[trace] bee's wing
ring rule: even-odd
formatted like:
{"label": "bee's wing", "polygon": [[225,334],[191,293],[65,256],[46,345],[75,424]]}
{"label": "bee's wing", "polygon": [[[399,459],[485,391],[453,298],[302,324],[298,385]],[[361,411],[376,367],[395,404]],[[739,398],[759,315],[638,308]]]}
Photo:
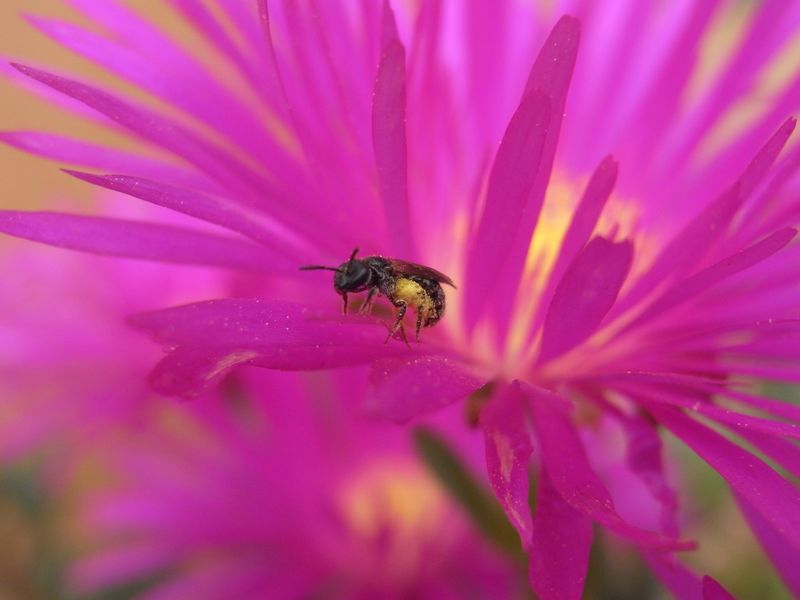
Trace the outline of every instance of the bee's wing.
{"label": "bee's wing", "polygon": [[397,259],[388,259],[395,272],[399,275],[414,275],[432,280],[449,285],[455,288],[456,287],[452,280],[446,275],[430,267]]}

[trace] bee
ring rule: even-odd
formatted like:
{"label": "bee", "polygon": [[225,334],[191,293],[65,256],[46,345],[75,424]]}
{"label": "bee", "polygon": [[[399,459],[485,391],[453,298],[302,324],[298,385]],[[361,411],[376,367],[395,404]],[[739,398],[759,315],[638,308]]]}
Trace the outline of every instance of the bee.
{"label": "bee", "polygon": [[369,256],[362,259],[356,258],[359,249],[355,248],[347,261],[336,267],[317,265],[302,266],[299,270],[330,270],[335,272],[333,284],[336,292],[343,297],[343,312],[347,314],[348,300],[348,293],[359,293],[367,290],[367,296],[359,312],[368,313],[376,293],[385,296],[397,310],[394,322],[390,328],[386,342],[399,331],[407,344],[403,321],[408,308],[412,307],[416,315],[415,340],[419,341],[420,330],[424,327],[429,327],[440,321],[445,309],[445,294],[440,283],[456,287],[449,277],[432,268],[402,260],[377,256]]}

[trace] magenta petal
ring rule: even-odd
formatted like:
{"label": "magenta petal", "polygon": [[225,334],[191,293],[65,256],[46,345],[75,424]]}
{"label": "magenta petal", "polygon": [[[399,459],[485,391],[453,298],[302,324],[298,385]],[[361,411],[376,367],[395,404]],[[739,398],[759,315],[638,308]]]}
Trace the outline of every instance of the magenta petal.
{"label": "magenta petal", "polygon": [[790,117],[783,123],[753,159],[740,179],[741,185],[741,190],[743,197],[747,198],[761,181],[775,161],[790,137],[796,126],[796,118]]}
{"label": "magenta petal", "polygon": [[754,508],[752,504],[737,494],[736,498],[740,508],[750,527],[759,540],[763,548],[778,571],[787,587],[794,593],[796,597],[800,597],[800,571],[798,567],[800,563],[800,549],[791,545],[783,534],[766,521],[759,511]]}
{"label": "magenta petal", "polygon": [[[377,342],[382,346],[386,335],[386,330],[373,321],[315,310],[301,304],[258,298],[234,298],[202,302],[135,315],[129,322],[136,328],[148,333],[160,342],[168,346],[218,346],[275,345],[296,346],[366,344]],[[390,342],[390,347],[398,345]]]}
{"label": "magenta petal", "polygon": [[[170,348],[175,348],[156,368],[151,379],[156,389],[168,395],[193,396],[210,387],[234,366],[245,364],[283,370],[312,370],[344,367],[367,363],[383,358],[397,358],[411,353],[405,345],[393,340],[384,345],[385,328],[373,321],[315,311],[301,305],[264,299],[227,299],[199,303],[136,315],[130,320],[133,326],[149,333]],[[424,349],[415,349],[420,355]]]}
{"label": "magenta petal", "polygon": [[558,111],[560,120],[561,107],[565,104],[568,90],[578,52],[581,32],[581,25],[579,20],[569,15],[564,15],[558,21],[553,28],[539,53],[529,74],[525,89],[526,94],[537,89],[545,91],[553,101],[553,107]]}
{"label": "magenta petal", "polygon": [[784,228],[751,246],[695,274],[676,284],[636,319],[625,328],[630,329],[648,320],[689,300],[724,280],[767,259],[782,249],[796,236],[797,232],[794,228]]}
{"label": "magenta petal", "polygon": [[800,491],[760,459],[706,427],[696,422],[676,409],[664,406],[652,405],[647,408],[658,421],[662,423],[724,477],[733,490],[743,499],[751,504],[771,527],[784,533],[788,543],[800,550]]}
{"label": "magenta petal", "polygon": [[503,269],[495,285],[497,290],[494,300],[496,304],[493,308],[499,321],[498,331],[507,332],[519,283],[522,277],[530,245],[530,239],[534,235],[552,170],[569,88],[572,78],[581,38],[581,23],[575,18],[566,14],[558,20],[541,48],[531,69],[523,95],[541,92],[549,101],[550,115],[540,158],[537,162],[529,199],[523,210],[515,237],[508,256],[505,260],[495,264],[503,264]]}
{"label": "magenta petal", "polygon": [[22,65],[14,64],[15,68],[25,75],[87,105],[124,126],[143,138],[161,146],[190,162],[202,172],[250,198],[255,192],[261,197],[264,188],[268,187],[266,181],[236,159],[175,123],[151,111],[135,105],[100,89],[50,73]]}
{"label": "magenta petal", "polygon": [[681,230],[679,234],[662,250],[651,269],[638,280],[632,290],[620,303],[619,311],[628,308],[649,293],[672,274],[684,275],[688,266],[698,264],[721,237],[725,235],[731,222],[748,196],[762,179],[786,143],[795,125],[794,120],[789,118],[778,130],[753,159],[736,183],[724,192]]}
{"label": "magenta petal", "polygon": [[394,12],[389,1],[390,0],[383,0],[381,15],[381,34],[380,39],[381,45],[381,49],[385,50],[388,45],[394,41],[399,41],[399,37]]}
{"label": "magenta petal", "polygon": [[538,170],[551,120],[551,102],[543,93],[536,91],[524,98],[508,125],[498,150],[490,173],[485,205],[478,229],[472,241],[466,269],[466,311],[473,324],[495,287],[498,265],[503,264],[511,249]]}
{"label": "magenta petal", "polygon": [[43,157],[89,168],[138,173],[152,179],[170,181],[179,185],[206,189],[215,187],[211,180],[192,170],[117,149],[98,145],[75,139],[48,133],[25,131],[0,132],[0,141],[27,152]]}
{"label": "magenta petal", "polygon": [[644,275],[637,279],[631,290],[624,297],[614,312],[615,315],[630,307],[649,294],[672,275],[683,275],[689,267],[695,265],[706,256],[710,248],[724,233],[741,206],[743,201],[740,186],[736,185],[724,192],[721,196],[708,206],[673,238],[660,253],[652,266]]}
{"label": "magenta petal", "polygon": [[543,468],[538,483],[536,509],[533,525],[533,535],[530,553],[530,563],[529,574],[531,586],[541,600],[580,600],[583,596],[583,589],[587,572],[593,533],[592,521],[565,502],[553,486],[547,473]]}
{"label": "magenta petal", "polygon": [[734,596],[732,595],[726,590],[715,580],[708,576],[704,576],[702,582],[702,586],[703,600],[735,600]]}
{"label": "magenta petal", "polygon": [[559,282],[545,316],[539,362],[545,362],[567,351],[590,336],[597,328],[614,303],[630,268],[633,252],[632,244],[627,241],[615,243],[597,235],[588,243],[582,252],[578,254]]}
{"label": "magenta petal", "polygon": [[399,40],[392,40],[384,50],[379,67],[373,95],[372,130],[374,151],[386,219],[394,251],[398,256],[411,257],[412,250],[407,174],[406,107],[406,88],[405,51]]}
{"label": "magenta petal", "polygon": [[550,282],[559,281],[564,271],[586,244],[595,228],[604,207],[615,185],[618,172],[618,164],[610,155],[602,161],[593,174],[575,211],[560,248],[559,254],[550,276]]}
{"label": "magenta petal", "polygon": [[494,396],[489,403],[481,409],[480,420],[484,432],[487,467],[491,484],[509,519],[519,533],[523,546],[526,550],[530,549],[533,530],[530,506],[528,499],[530,459],[532,452],[531,433],[528,427],[529,416],[520,391],[518,382],[513,382]]}
{"label": "magenta petal", "polygon": [[177,263],[271,272],[273,267],[262,247],[246,241],[223,237],[193,230],[151,223],[47,212],[0,211],[0,232],[56,246],[100,254]]}
{"label": "magenta petal", "polygon": [[580,513],[589,517],[616,533],[645,548],[661,550],[683,550],[692,548],[693,544],[643,530],[624,521],[616,511],[610,494],[589,463],[584,446],[563,408],[563,400],[544,390],[525,385],[524,391],[530,399],[534,414],[534,424],[540,444],[542,465],[547,471],[556,490],[564,500]]}
{"label": "magenta petal", "polygon": [[667,481],[662,458],[662,442],[658,431],[655,426],[643,418],[635,417],[620,416],[627,435],[628,441],[626,456],[630,469],[639,477],[662,507],[661,520],[661,530],[668,535],[676,536],[680,533],[677,523],[678,497]]}
{"label": "magenta petal", "polygon": [[740,426],[735,429],[736,433],[766,456],[785,469],[795,477],[800,478],[800,446],[790,440],[786,440],[776,436],[752,431],[744,426]]}
{"label": "magenta petal", "polygon": [[69,170],[64,171],[79,179],[98,186],[120,192],[221,226],[242,234],[273,249],[269,256],[278,269],[297,271],[297,260],[287,260],[276,247],[278,240],[258,224],[259,215],[247,212],[240,207],[214,198],[198,192],[183,189],[137,177],[122,175],[97,175]]}
{"label": "magenta petal", "polygon": [[181,346],[169,353],[155,368],[149,379],[155,390],[165,395],[189,398],[197,396],[214,385],[233,368],[243,365],[249,365],[278,370],[299,371],[341,368],[366,364],[381,358],[402,356],[409,351],[399,343],[383,346],[380,328],[372,327],[373,331],[377,334],[373,343],[347,343],[343,345],[331,344],[323,332],[318,336],[317,343],[309,343],[305,345],[289,344],[262,345],[253,343],[236,346]]}
{"label": "magenta petal", "polygon": [[396,360],[382,361],[375,364],[370,376],[372,387],[365,408],[370,414],[398,423],[404,423],[414,418],[433,412],[467,396],[482,386],[486,381],[473,375],[459,362],[443,356],[416,356]]}
{"label": "magenta petal", "polygon": [[766,434],[770,436],[784,436],[796,439],[800,439],[800,428],[796,423],[775,421],[737,412],[717,405],[711,402],[698,402],[696,397],[692,396],[693,390],[685,388],[678,388],[678,391],[672,391],[668,388],[656,389],[632,386],[626,386],[624,384],[619,387],[648,400],[680,407],[696,412],[727,426],[735,429],[741,429],[745,431]]}

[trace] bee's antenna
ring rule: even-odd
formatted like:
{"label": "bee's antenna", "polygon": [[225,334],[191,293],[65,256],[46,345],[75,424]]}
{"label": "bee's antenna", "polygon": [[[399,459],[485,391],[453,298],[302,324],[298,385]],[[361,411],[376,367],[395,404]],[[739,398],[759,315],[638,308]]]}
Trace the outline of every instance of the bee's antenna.
{"label": "bee's antenna", "polygon": [[299,270],[303,271],[318,270],[329,270],[337,272],[341,272],[339,268],[332,267],[319,265],[308,265],[299,267]]}
{"label": "bee's antenna", "polygon": [[351,254],[349,259],[347,263],[347,267],[345,271],[346,274],[348,274],[350,270],[350,266],[355,258],[359,251],[359,247],[356,247]]}

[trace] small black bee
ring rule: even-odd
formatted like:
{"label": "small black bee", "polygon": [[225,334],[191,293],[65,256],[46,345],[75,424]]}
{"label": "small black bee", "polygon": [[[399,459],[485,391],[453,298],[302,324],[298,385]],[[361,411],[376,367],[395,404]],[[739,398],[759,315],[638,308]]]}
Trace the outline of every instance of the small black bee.
{"label": "small black bee", "polygon": [[416,314],[416,338],[418,342],[421,328],[434,325],[443,315],[445,308],[445,295],[440,283],[456,287],[449,277],[429,267],[396,259],[373,256],[357,259],[358,248],[355,248],[347,262],[337,267],[314,265],[300,267],[301,270],[334,270],[334,290],[343,297],[343,312],[347,313],[348,293],[357,293],[368,290],[368,294],[359,312],[366,313],[370,308],[376,292],[386,296],[397,309],[396,318],[390,330],[387,342],[399,329],[406,340],[402,322],[409,305],[413,308]]}

